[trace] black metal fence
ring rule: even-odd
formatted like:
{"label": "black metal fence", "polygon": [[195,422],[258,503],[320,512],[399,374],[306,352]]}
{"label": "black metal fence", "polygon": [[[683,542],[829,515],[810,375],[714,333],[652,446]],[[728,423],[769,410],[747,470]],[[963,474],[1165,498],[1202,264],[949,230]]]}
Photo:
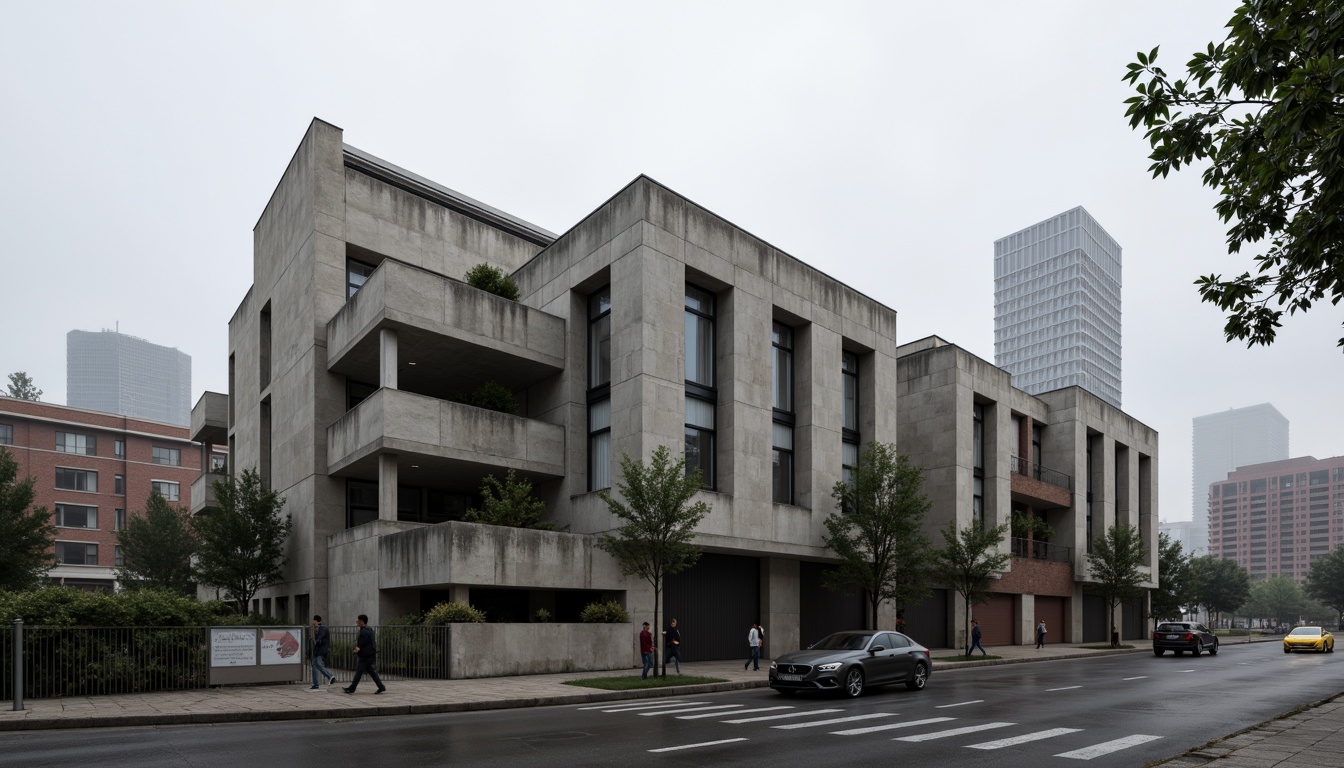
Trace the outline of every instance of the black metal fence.
{"label": "black metal fence", "polygon": [[1024,457],[1012,456],[1011,461],[1011,471],[1016,474],[1030,477],[1067,490],[1072,490],[1072,479],[1069,475],[1042,466],[1036,462],[1031,462]]}
{"label": "black metal fence", "polygon": [[1012,554],[1016,557],[1067,563],[1071,562],[1071,548],[1056,545],[1042,541],[1030,540],[1023,538],[1012,538],[1011,542]]}
{"label": "black metal fence", "polygon": [[[445,626],[404,626],[392,625],[377,628],[375,634],[378,655],[376,669],[381,677],[391,679],[447,679],[451,677],[449,628]],[[331,641],[328,665],[338,679],[347,680],[352,676],[357,661],[354,650],[359,629],[353,626],[330,627]]]}

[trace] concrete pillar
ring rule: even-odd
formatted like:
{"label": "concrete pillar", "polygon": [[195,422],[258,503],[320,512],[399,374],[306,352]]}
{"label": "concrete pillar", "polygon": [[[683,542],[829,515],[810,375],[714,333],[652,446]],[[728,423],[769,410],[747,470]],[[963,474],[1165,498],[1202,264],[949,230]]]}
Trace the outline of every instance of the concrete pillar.
{"label": "concrete pillar", "polygon": [[380,386],[389,389],[397,389],[398,385],[397,379],[398,359],[398,338],[396,329],[382,328],[379,335]]}
{"label": "concrete pillar", "polygon": [[397,520],[398,498],[397,494],[398,478],[397,454],[381,454],[378,459],[379,481],[379,520],[392,521]]}
{"label": "concrete pillar", "polygon": [[[1023,594],[1014,596],[1014,643],[1019,645],[1034,644],[1036,620],[1034,603],[1035,599],[1035,594]],[[1058,631],[1062,633],[1064,628],[1060,627]]]}
{"label": "concrete pillar", "polygon": [[761,558],[762,605],[760,621],[766,628],[767,639],[765,653],[772,657],[801,647],[800,620],[800,564],[798,560],[782,558]]}
{"label": "concrete pillar", "polygon": [[457,602],[466,604],[470,604],[470,587],[466,585],[449,585],[449,602]]}

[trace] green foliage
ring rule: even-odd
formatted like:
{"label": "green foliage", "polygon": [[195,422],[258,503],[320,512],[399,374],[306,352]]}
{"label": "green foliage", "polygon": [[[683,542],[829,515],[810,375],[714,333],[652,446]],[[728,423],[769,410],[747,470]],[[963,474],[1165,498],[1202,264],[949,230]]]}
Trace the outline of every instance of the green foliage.
{"label": "green foliage", "polygon": [[630,619],[625,609],[614,599],[608,599],[603,601],[591,603],[584,607],[580,615],[580,620],[585,623],[629,623]]}
{"label": "green foliage", "polygon": [[557,523],[541,519],[546,509],[544,502],[534,496],[532,482],[524,478],[516,477],[514,470],[509,468],[502,483],[495,475],[487,475],[481,483],[482,510],[470,509],[463,516],[463,521],[490,525],[543,530],[557,530]]}
{"label": "green foliage", "polygon": [[1273,343],[1284,312],[1292,315],[1328,298],[1335,305],[1344,297],[1344,171],[1344,79],[1338,70],[1344,58],[1344,19],[1335,0],[1245,0],[1229,20],[1226,40],[1194,54],[1184,79],[1171,79],[1156,63],[1158,49],[1139,54],[1124,77],[1138,94],[1126,100],[1131,128],[1145,127],[1152,152],[1150,170],[1155,177],[1204,160],[1203,184],[1220,194],[1214,210],[1230,226],[1227,233],[1229,254],[1269,239],[1263,253],[1254,257],[1256,269],[1226,280],[1216,273],[1195,280],[1203,299],[1226,312],[1225,336],[1251,345]]}
{"label": "green foliage", "polygon": [[1011,518],[1011,534],[1013,538],[1023,539],[1030,538],[1035,541],[1049,542],[1055,534],[1053,528],[1048,524],[1043,516],[1033,514],[1029,515],[1014,509]]}
{"label": "green foliage", "polygon": [[1149,553],[1137,527],[1117,523],[1107,530],[1104,536],[1093,543],[1093,550],[1088,556],[1093,581],[1087,585],[1088,590],[1103,597],[1108,609],[1110,637],[1115,637],[1115,610],[1120,604],[1131,602],[1143,596],[1142,582],[1148,577],[1139,568],[1148,562]]}
{"label": "green foliage", "polygon": [[922,492],[923,470],[897,451],[894,445],[874,442],[863,451],[850,483],[837,482],[831,492],[838,509],[824,520],[824,542],[840,560],[839,566],[825,577],[826,586],[836,590],[863,589],[869,601],[870,627],[876,629],[878,609],[882,602],[891,601],[898,605],[916,604],[928,594],[927,577],[932,558],[930,542],[923,532],[923,519],[931,504]]}
{"label": "green foliage", "polygon": [[463,602],[440,602],[424,614],[423,623],[427,625],[439,625],[451,623],[484,623],[486,619],[485,613]]}
{"label": "green foliage", "polygon": [[1234,612],[1246,603],[1249,597],[1250,583],[1249,574],[1233,560],[1225,560],[1213,555],[1205,555],[1191,559],[1191,570],[1192,598],[1195,604],[1200,605],[1213,613]]}
{"label": "green foliage", "polygon": [[33,477],[17,480],[18,463],[7,449],[0,448],[0,589],[19,590],[37,585],[55,563],[51,548],[56,531],[51,522],[51,514],[43,507],[32,508],[35,495]]}
{"label": "green foliage", "polygon": [[57,586],[48,586],[37,589],[17,592],[0,591],[0,616],[7,620],[22,618],[27,625],[57,627],[150,627],[207,626],[221,623],[233,613],[231,607],[219,602],[202,603],[171,591],[151,588],[118,593],[92,592]]}
{"label": "green foliage", "polygon": [[488,381],[459,401],[483,409],[504,413],[514,414],[519,410],[520,404],[514,394],[505,386],[493,381]]}
{"label": "green foliage", "polygon": [[44,391],[36,388],[31,378],[24,371],[20,371],[9,374],[10,383],[7,389],[7,397],[30,401],[39,401]]}
{"label": "green foliage", "polygon": [[292,526],[290,516],[281,514],[284,502],[276,492],[264,488],[256,470],[244,470],[239,476],[214,484],[218,508],[199,519],[198,528],[200,538],[195,574],[200,584],[221,588],[242,614],[258,590],[281,581],[285,560],[284,547]]}
{"label": "green foliage", "polygon": [[1152,619],[1172,619],[1179,618],[1187,605],[1192,602],[1191,587],[1190,556],[1184,553],[1181,542],[1170,538],[1166,533],[1159,533],[1158,584],[1150,593]]}
{"label": "green foliage", "polygon": [[1251,587],[1246,609],[1247,613],[1252,617],[1272,620],[1273,625],[1277,626],[1284,623],[1293,623],[1306,607],[1306,597],[1301,587],[1291,577],[1279,575],[1255,582]]}
{"label": "green foliage", "polygon": [[533,621],[536,623],[550,623],[552,619],[551,613],[545,609],[538,609],[533,616]]}
{"label": "green foliage", "polygon": [[500,269],[485,263],[481,263],[470,269],[465,276],[466,282],[472,286],[512,301],[517,301],[519,297],[519,290],[513,278]]}
{"label": "green foliage", "polygon": [[[692,544],[696,526],[709,513],[709,506],[702,500],[691,505],[690,500],[703,486],[700,470],[686,472],[684,459],[672,460],[668,446],[659,446],[653,453],[648,464],[623,455],[620,464],[622,482],[615,486],[624,502],[616,499],[604,490],[599,497],[607,504],[611,514],[623,521],[615,535],[603,532],[597,545],[613,556],[624,574],[638,577],[650,583],[655,591],[653,626],[661,626],[660,603],[664,576],[675,574],[692,566],[700,556],[700,549]],[[655,634],[655,651],[662,640]]]}
{"label": "green foliage", "polygon": [[194,520],[186,509],[172,506],[157,492],[150,492],[143,515],[129,515],[124,529],[117,532],[117,542],[121,549],[123,564],[117,576],[128,589],[151,588],[167,589],[188,596],[196,595],[196,586],[192,573],[192,558],[199,544]]}
{"label": "green foliage", "polygon": [[956,591],[965,601],[964,625],[968,631],[966,646],[970,646],[969,629],[973,605],[990,602],[991,575],[1004,569],[1010,558],[1009,553],[997,551],[1009,529],[1007,524],[988,529],[975,520],[959,531],[954,519],[940,532],[946,545],[935,553],[932,568],[934,578]]}
{"label": "green foliage", "polygon": [[1344,549],[1337,549],[1328,555],[1311,563],[1311,567],[1304,585],[1306,594],[1323,606],[1335,611],[1336,624],[1344,623]]}

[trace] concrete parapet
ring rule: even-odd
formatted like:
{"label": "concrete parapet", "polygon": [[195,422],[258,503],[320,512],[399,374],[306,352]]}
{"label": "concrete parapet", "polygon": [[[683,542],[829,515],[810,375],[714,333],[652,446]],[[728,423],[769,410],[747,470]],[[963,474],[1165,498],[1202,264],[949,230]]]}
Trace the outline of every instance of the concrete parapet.
{"label": "concrete parapet", "polygon": [[452,678],[474,678],[620,669],[633,667],[635,632],[634,624],[533,623],[525,624],[449,624]]}

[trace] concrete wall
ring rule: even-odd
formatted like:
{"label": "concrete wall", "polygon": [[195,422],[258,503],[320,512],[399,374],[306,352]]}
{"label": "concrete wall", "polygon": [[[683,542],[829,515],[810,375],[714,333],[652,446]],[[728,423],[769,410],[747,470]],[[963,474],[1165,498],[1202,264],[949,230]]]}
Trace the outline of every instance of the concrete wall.
{"label": "concrete wall", "polygon": [[637,656],[637,631],[633,623],[612,624],[534,623],[530,624],[449,624],[452,678],[472,678],[622,669],[634,667],[633,659]]}

